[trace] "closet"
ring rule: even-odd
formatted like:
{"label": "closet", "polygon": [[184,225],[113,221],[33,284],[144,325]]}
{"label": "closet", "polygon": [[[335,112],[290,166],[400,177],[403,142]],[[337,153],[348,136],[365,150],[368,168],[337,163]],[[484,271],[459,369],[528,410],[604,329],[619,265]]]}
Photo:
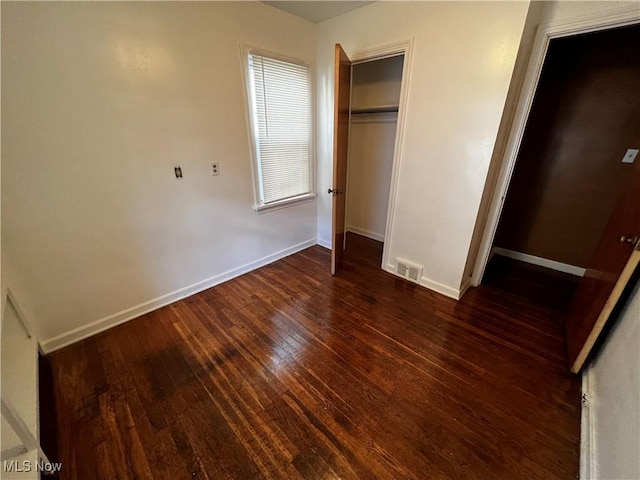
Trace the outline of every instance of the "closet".
{"label": "closet", "polygon": [[384,243],[395,145],[404,55],[390,57],[352,65],[348,161],[347,167],[346,210],[346,231],[354,233]]}
{"label": "closet", "polygon": [[587,269],[613,211],[632,176],[633,164],[625,156],[630,149],[638,149],[640,139],[638,89],[640,85],[640,55],[637,48],[640,27],[634,26],[555,40],[551,43],[540,79],[493,244],[495,256],[488,268],[487,280],[500,283],[506,289],[538,291],[537,297],[546,302],[558,296],[557,307],[565,307],[571,300],[574,288]]}
{"label": "closet", "polygon": [[493,243],[493,256],[487,266],[482,282],[555,309],[566,330],[567,350],[571,371],[578,373],[609,319],[615,317],[614,306],[632,287],[640,272],[640,163],[637,155],[640,145],[640,74],[639,25],[553,39],[550,43],[529,115]]}

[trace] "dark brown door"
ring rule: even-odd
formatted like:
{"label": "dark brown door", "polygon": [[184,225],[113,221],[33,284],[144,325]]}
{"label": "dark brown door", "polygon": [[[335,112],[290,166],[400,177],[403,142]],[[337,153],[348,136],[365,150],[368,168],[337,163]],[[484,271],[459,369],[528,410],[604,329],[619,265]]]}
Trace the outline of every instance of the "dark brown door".
{"label": "dark brown door", "polygon": [[332,241],[331,272],[334,276],[339,269],[344,250],[345,236],[345,208],[347,165],[349,130],[351,71],[351,62],[340,45],[336,43],[335,50],[335,69],[334,124],[334,148],[333,171],[333,185],[329,192],[333,196],[332,209]]}
{"label": "dark brown door", "polygon": [[634,271],[640,262],[640,165],[639,158],[630,167],[630,180],[605,229],[595,253],[590,262],[585,275],[580,283],[566,322],[567,347],[571,371],[576,373],[580,370]]}

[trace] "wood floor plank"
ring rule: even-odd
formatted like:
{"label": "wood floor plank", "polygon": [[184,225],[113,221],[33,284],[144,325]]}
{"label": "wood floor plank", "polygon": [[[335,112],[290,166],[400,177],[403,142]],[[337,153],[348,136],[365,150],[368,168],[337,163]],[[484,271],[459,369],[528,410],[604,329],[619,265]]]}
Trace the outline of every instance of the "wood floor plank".
{"label": "wood floor plank", "polygon": [[329,274],[329,251],[316,246],[102,333],[51,355],[59,430],[58,441],[63,470],[60,478],[246,479],[251,478],[511,479],[516,478],[566,479],[578,477],[580,381],[565,368],[563,333],[556,307],[561,297],[555,293],[551,307],[545,307],[539,294],[533,301],[490,286],[471,290],[459,303],[380,271],[381,244],[349,234],[343,270],[336,278]]}

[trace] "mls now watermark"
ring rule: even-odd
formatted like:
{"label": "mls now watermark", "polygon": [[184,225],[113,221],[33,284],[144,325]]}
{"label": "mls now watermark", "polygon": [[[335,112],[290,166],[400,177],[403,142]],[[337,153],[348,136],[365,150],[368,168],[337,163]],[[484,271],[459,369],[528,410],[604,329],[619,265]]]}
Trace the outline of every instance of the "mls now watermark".
{"label": "mls now watermark", "polygon": [[46,474],[52,474],[61,471],[62,467],[62,462],[45,462],[41,460],[34,462],[27,460],[20,461],[16,460],[9,461],[5,460],[3,462],[3,471],[12,473],[23,472],[31,472],[35,470],[37,472],[42,472]]}

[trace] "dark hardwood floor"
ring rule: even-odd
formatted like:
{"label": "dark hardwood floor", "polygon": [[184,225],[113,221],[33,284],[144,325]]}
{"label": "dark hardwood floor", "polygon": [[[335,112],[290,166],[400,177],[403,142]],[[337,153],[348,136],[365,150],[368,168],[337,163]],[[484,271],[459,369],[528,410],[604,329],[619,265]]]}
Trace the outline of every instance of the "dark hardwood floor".
{"label": "dark hardwood floor", "polygon": [[59,458],[64,464],[61,479],[305,478],[566,479],[578,477],[580,380],[566,370],[562,328],[544,307],[488,286],[470,290],[460,303],[395,278],[379,270],[381,246],[376,242],[350,235],[343,272],[333,279],[329,274],[329,251],[317,246],[129,322],[52,354],[58,426]]}
{"label": "dark hardwood floor", "polygon": [[[487,266],[483,280],[483,284],[523,298],[543,306],[557,310],[559,314],[566,312],[577,290],[581,277],[534,265],[496,254],[492,256]],[[560,317],[558,321],[564,321]]]}

